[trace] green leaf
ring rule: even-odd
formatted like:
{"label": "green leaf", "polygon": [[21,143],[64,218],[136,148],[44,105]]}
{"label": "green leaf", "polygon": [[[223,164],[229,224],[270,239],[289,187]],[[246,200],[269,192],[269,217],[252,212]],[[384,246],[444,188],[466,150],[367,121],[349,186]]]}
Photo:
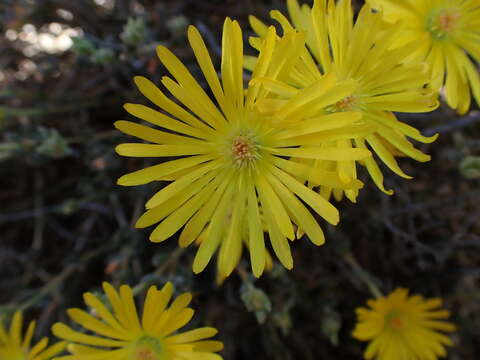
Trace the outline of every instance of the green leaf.
{"label": "green leaf", "polygon": [[459,166],[460,171],[462,175],[463,176],[468,179],[480,179],[480,157],[478,156],[468,156],[462,160]]}

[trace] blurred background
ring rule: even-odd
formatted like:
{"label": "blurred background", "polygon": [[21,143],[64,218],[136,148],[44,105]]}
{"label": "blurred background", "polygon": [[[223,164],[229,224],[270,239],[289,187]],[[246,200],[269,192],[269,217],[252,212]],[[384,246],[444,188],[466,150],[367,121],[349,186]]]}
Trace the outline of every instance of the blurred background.
{"label": "blurred background", "polygon": [[347,201],[339,203],[342,219],[339,227],[326,226],[327,244],[319,249],[304,239],[293,244],[295,267],[290,272],[277,265],[259,281],[252,278],[246,258],[239,268],[222,286],[216,285],[214,264],[197,277],[190,270],[196,248],[178,249],[175,237],[159,245],[148,242],[149,229],[139,230],[132,228],[149,196],[163,184],[126,188],[115,185],[117,177],[150,164],[146,160],[121,158],[114,153],[114,146],[128,139],[113,128],[113,121],[130,118],[122,108],[124,102],[148,103],[133,86],[132,76],[143,75],[158,83],[165,72],[154,52],[158,44],[166,45],[198,76],[199,70],[185,36],[188,24],[196,25],[204,37],[218,66],[220,57],[221,29],[225,15],[235,18],[243,24],[245,41],[251,33],[247,25],[248,13],[267,20],[270,8],[286,9],[283,0],[0,0],[0,317],[6,319],[17,309],[25,310],[28,318],[38,318],[37,339],[48,334],[53,321],[66,321],[65,309],[72,306],[83,307],[82,292],[99,290],[102,281],[131,284],[141,299],[147,286],[172,281],[178,292],[193,291],[196,316],[190,326],[209,325],[217,327],[225,344],[224,359],[360,359],[365,346],[350,337],[355,321],[354,309],[372,297],[367,284],[376,284],[385,294],[400,285],[428,297],[442,296],[459,330],[453,336],[456,346],[449,352],[449,359],[478,359],[480,348],[480,119],[478,108],[461,117],[444,106],[433,113],[400,117],[429,135],[440,132],[438,142],[420,147],[434,158],[425,165],[401,158],[401,165],[415,180],[402,180],[385,170],[387,186],[396,190],[394,197],[383,195],[368,181],[355,206]]}

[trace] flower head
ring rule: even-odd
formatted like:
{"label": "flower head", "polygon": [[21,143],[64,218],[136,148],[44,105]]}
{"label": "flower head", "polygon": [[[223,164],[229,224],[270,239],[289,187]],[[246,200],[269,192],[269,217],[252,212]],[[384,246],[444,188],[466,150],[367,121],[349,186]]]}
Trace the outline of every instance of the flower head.
{"label": "flower head", "polygon": [[295,49],[304,47],[304,37],[295,31],[278,43],[274,27],[268,28],[249,85],[244,90],[243,77],[243,43],[241,30],[237,22],[226,18],[223,34],[223,52],[220,82],[202,38],[195,27],[189,27],[188,38],[198,63],[218,105],[218,108],[180,60],[164,47],[159,47],[157,51],[159,58],[173,77],[163,77],[162,83],[181,105],[170,100],[152,82],[142,77],[134,78],[139,90],[152,102],[169,115],[138,104],[126,104],[125,108],[129,113],[161,128],[160,130],[127,121],[119,121],[114,125],[123,132],[156,144],[128,143],[117,146],[116,151],[122,156],[145,157],[173,157],[177,158],[123,176],[117,181],[121,185],[130,186],[163,180],[172,182],[155,194],[146,204],[147,210],[137,222],[136,227],[145,227],[160,223],[149,237],[152,242],[164,241],[183,228],[179,238],[180,246],[186,247],[204,234],[193,264],[193,270],[196,274],[204,269],[218,248],[220,278],[228,276],[237,265],[244,247],[249,250],[254,275],[261,276],[267,261],[264,231],[268,234],[274,252],[286,268],[294,266],[288,240],[295,240],[295,226],[301,227],[313,243],[320,245],[324,243],[324,234],[309,208],[334,226],[339,220],[339,213],[333,205],[305,185],[305,181],[345,189],[359,189],[363,184],[355,179],[343,180],[333,171],[318,172],[301,160],[353,161],[367,158],[372,154],[366,149],[340,149],[329,147],[328,142],[331,132],[341,132],[349,138],[364,128],[356,124],[360,114],[328,114],[312,117],[313,104],[331,105],[343,99],[342,84],[338,85],[333,76],[322,78],[312,87],[303,90],[284,88],[293,98],[284,101],[258,81],[266,76],[279,82],[288,75],[299,54]]}
{"label": "flower head", "polygon": [[[307,46],[300,50],[300,58],[293,68],[287,81],[291,88],[300,89],[308,88],[319,79],[330,74],[335,74],[339,80],[349,82],[350,87],[345,89],[343,98],[317,110],[325,114],[338,114],[347,111],[362,114],[360,122],[368,126],[369,131],[359,132],[350,139],[335,133],[330,138],[330,146],[341,149],[352,148],[364,149],[369,148],[395,173],[405,178],[411,178],[401,170],[395,158],[399,153],[419,161],[427,161],[431,158],[417,149],[407,140],[408,137],[424,143],[431,143],[436,137],[423,137],[418,130],[398,120],[393,112],[430,112],[438,106],[437,92],[423,87],[429,80],[429,70],[427,64],[409,61],[410,45],[391,50],[391,42],[398,36],[400,29],[383,22],[381,13],[375,12],[368,6],[363,7],[355,21],[350,0],[341,0],[336,3],[332,0],[315,0],[313,9],[306,5],[300,6],[296,0],[288,0],[287,3],[292,23],[278,11],[271,11],[271,17],[280,23],[286,35],[293,31],[299,30],[305,33]],[[343,161],[335,164],[327,162],[315,162],[318,167],[336,171],[342,179],[356,178],[355,161]],[[375,183],[382,191],[392,194],[384,188],[382,172],[374,158],[367,158],[363,162]],[[262,39],[265,35],[267,27],[252,15],[249,19],[254,30]],[[357,191],[350,190],[345,192],[351,200],[355,200]],[[249,59],[246,64],[250,69],[257,59]],[[328,195],[332,189],[324,186],[321,191]],[[253,45],[257,47],[261,43],[260,39],[253,39]]]}
{"label": "flower head", "polygon": [[395,41],[396,46],[403,46],[407,44],[417,44],[417,50],[413,53],[413,57],[430,64],[431,88],[438,90],[445,85],[445,94],[448,105],[460,113],[466,113],[470,107],[472,94],[476,101],[480,106],[480,77],[478,69],[480,61],[480,1],[476,0],[399,0],[366,0],[373,6],[383,11],[385,19],[390,22],[398,22],[403,31]]}
{"label": "flower head", "polygon": [[93,334],[79,333],[63,323],[55,323],[52,329],[55,335],[72,343],[68,348],[72,355],[55,358],[58,360],[87,360],[91,359],[106,360],[114,359],[137,360],[161,360],[190,359],[219,360],[223,358],[214,352],[222,351],[223,345],[220,341],[207,340],[217,333],[216,329],[209,327],[203,327],[181,333],[175,333],[190,321],[195,311],[188,307],[192,297],[191,293],[184,293],[178,297],[169,305],[173,291],[172,283],[167,283],[161,290],[157,290],[156,286],[151,286],[147,293],[143,308],[142,318],[140,319],[135,305],[131,288],[125,285],[121,286],[118,293],[109,283],[104,283],[103,287],[109,303],[107,307],[101,300],[91,293],[84,293],[84,301],[96,315],[96,317],[81,309],[71,308],[67,312],[71,319]]}
{"label": "flower head", "polygon": [[438,309],[442,306],[442,300],[438,298],[426,299],[419,295],[408,296],[408,290],[399,288],[394,291],[386,297],[381,297],[377,299],[368,301],[369,308],[357,308],[358,322],[353,332],[353,337],[362,341],[370,341],[364,355],[366,359],[389,360],[401,359],[432,360],[446,356],[445,346],[452,346],[452,341],[441,332],[455,332],[455,326],[444,320],[448,318],[450,314],[447,310]]}
{"label": "flower head", "polygon": [[6,330],[2,322],[0,320],[0,359],[9,360],[48,360],[62,352],[66,345],[66,342],[59,342],[49,347],[48,348],[49,339],[46,337],[42,338],[36,345],[31,346],[31,342],[35,329],[36,324],[35,321],[31,321],[24,336],[22,336],[22,331],[23,315],[21,311],[16,311],[10,325],[10,329]]}

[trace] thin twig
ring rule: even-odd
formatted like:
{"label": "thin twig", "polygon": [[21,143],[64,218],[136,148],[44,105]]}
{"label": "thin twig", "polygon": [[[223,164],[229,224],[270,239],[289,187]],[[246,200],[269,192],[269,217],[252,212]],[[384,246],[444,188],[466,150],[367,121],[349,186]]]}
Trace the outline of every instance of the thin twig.
{"label": "thin twig", "polygon": [[383,295],[379,289],[376,285],[372,280],[370,276],[359,264],[355,258],[352,253],[347,253],[344,257],[345,262],[346,262],[353,268],[354,272],[358,277],[368,288],[374,297],[378,298],[383,297]]}
{"label": "thin twig", "polygon": [[68,265],[61,273],[56,276],[41,288],[37,293],[37,294],[18,306],[12,305],[12,309],[13,308],[23,311],[29,308],[38,302],[46,296],[55,291],[65,280],[77,270],[85,265],[89,261],[100,254],[111,245],[107,245],[91,251],[82,256],[78,262],[73,264]]}
{"label": "thin twig", "polygon": [[470,114],[464,117],[460,117],[454,121],[450,121],[449,123],[429,128],[424,131],[425,136],[431,136],[438,133],[439,134],[447,133],[456,130],[466,127],[480,121],[480,112],[476,111],[472,111]]}

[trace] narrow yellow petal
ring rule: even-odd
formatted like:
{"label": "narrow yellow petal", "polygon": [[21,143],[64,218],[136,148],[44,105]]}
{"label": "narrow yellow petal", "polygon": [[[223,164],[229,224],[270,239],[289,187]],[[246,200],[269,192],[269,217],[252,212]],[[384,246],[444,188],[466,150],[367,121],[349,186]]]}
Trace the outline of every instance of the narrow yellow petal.
{"label": "narrow yellow petal", "polygon": [[[201,116],[202,120],[206,122],[215,128],[224,125],[225,120],[223,116],[212,102],[208,96],[201,87],[182,62],[169,50],[163,46],[157,46],[157,55],[161,61],[181,86],[188,90],[194,98],[196,98],[197,102],[203,106],[206,113],[210,114],[210,117]],[[187,102],[181,101],[184,102],[187,106]]]}
{"label": "narrow yellow petal", "polygon": [[86,292],[88,293],[84,293],[83,298],[86,304],[94,310],[102,320],[103,320],[118,332],[122,334],[125,338],[129,332],[123,328],[108,309],[96,296],[91,293]]}
{"label": "narrow yellow petal", "polygon": [[205,144],[205,142],[189,137],[176,135],[157,130],[150,127],[138,124],[133,122],[120,120],[114,123],[115,127],[126,134],[134,136],[140,139],[158,144],[164,144],[175,145],[179,143],[192,146]]}
{"label": "narrow yellow petal", "polygon": [[290,211],[294,218],[296,223],[306,232],[312,242],[317,245],[321,245],[325,242],[325,238],[323,232],[315,219],[310,212],[305,207],[276,177],[271,174],[267,175],[269,183],[273,186],[279,197],[285,205]]}
{"label": "narrow yellow petal", "polygon": [[339,220],[339,211],[330,203],[321,196],[298,181],[291,176],[277,168],[273,167],[270,169],[274,175],[289,189],[304,201],[322,217],[327,221],[334,225],[338,224]]}
{"label": "narrow yellow petal", "polygon": [[130,324],[129,323],[128,317],[126,313],[120,297],[119,295],[113,286],[107,282],[103,282],[102,285],[105,293],[113,309],[113,312],[116,318],[125,329],[129,329]]}
{"label": "narrow yellow petal", "polygon": [[165,327],[163,327],[161,331],[157,333],[159,335],[163,337],[168,335],[172,333],[186,325],[192,318],[195,312],[190,308],[186,308],[174,316],[172,316],[168,322]]}
{"label": "narrow yellow petal", "polygon": [[261,201],[262,208],[264,209],[264,215],[268,230],[270,241],[273,249],[276,255],[284,267],[288,269],[293,269],[293,260],[288,240],[282,235],[279,228],[277,223],[273,217],[274,209],[270,207],[269,202],[260,197]]}
{"label": "narrow yellow petal", "polygon": [[9,344],[10,342],[13,346],[20,347],[21,345],[21,339],[22,335],[21,334],[23,318],[23,313],[20,311],[16,311],[13,316],[13,317],[11,321],[9,335]]}
{"label": "narrow yellow petal", "polygon": [[397,162],[394,157],[385,147],[377,137],[372,135],[366,137],[367,141],[374,151],[387,166],[398,175],[407,179],[411,179],[412,177],[404,173],[399,167]]}
{"label": "narrow yellow petal", "polygon": [[266,252],[261,220],[258,203],[258,199],[252,179],[248,178],[247,180],[248,206],[247,216],[249,235],[249,250],[253,273],[257,278],[261,276],[265,268],[266,260]]}
{"label": "narrow yellow petal", "polygon": [[211,171],[213,171],[219,167],[220,163],[217,161],[213,161],[209,163],[202,166],[198,169],[178,179],[165,187],[158,192],[148,200],[145,206],[149,209],[159,205],[168,200],[179,192],[183,190],[190,185],[199,178],[204,175]]}
{"label": "narrow yellow petal", "polygon": [[55,323],[52,328],[52,332],[58,337],[64,339],[68,341],[76,342],[84,344],[91,345],[110,347],[122,347],[127,346],[128,342],[121,341],[108,339],[95,336],[87,335],[73,330],[69,327],[61,323]]}
{"label": "narrow yellow petal", "polygon": [[213,159],[215,155],[209,154],[205,155],[193,156],[170,161],[149,167],[124,175],[117,180],[117,185],[128,186],[133,186],[145,184],[153,181],[157,181],[181,170],[185,170]]}
{"label": "narrow yellow petal", "polygon": [[193,26],[189,26],[188,31],[188,38],[198,63],[218,103],[225,114],[232,116],[234,110],[230,103],[227,101],[210,56],[205,44],[198,30]]}
{"label": "narrow yellow petal", "polygon": [[49,347],[44,351],[36,356],[32,354],[34,349],[30,352],[30,356],[32,356],[33,360],[48,360],[52,359],[53,356],[57,355],[63,351],[66,348],[67,344],[66,342],[59,342]]}
{"label": "narrow yellow petal", "polygon": [[266,25],[260,20],[254,16],[253,15],[249,15],[248,19],[251,27],[255,33],[261,37],[265,37],[265,36],[267,32],[268,26]]}
{"label": "narrow yellow petal", "polygon": [[286,139],[307,134],[342,128],[355,124],[362,118],[362,112],[340,112],[338,113],[329,114],[318,117],[312,118],[302,122],[296,123],[290,128],[289,128],[275,136],[280,139]]}
{"label": "narrow yellow petal", "polygon": [[[383,192],[388,195],[393,195],[394,191],[390,189],[391,190],[386,190],[383,183],[384,177],[380,169],[375,160],[371,157],[364,160],[367,170],[377,187]],[[357,147],[362,148],[366,148],[365,140],[361,139],[355,139],[355,143]]]}
{"label": "narrow yellow petal", "polygon": [[31,339],[32,339],[34,331],[36,326],[36,322],[35,321],[31,321],[28,326],[27,330],[23,339],[22,346],[24,348],[30,348]]}
{"label": "narrow yellow petal", "polygon": [[194,155],[207,154],[211,152],[213,148],[206,146],[201,146],[197,145],[193,146],[183,145],[158,145],[138,143],[124,143],[117,146],[115,150],[120,156],[137,157],[162,157],[179,156]]}
{"label": "narrow yellow petal", "polygon": [[203,122],[195,117],[187,111],[167,97],[158,87],[145,77],[139,76],[134,77],[134,81],[140,92],[152,102],[160,108],[166,111],[178,119],[191,126],[211,134],[213,130]]}
{"label": "narrow yellow petal", "polygon": [[336,147],[329,148],[313,147],[304,147],[302,148],[287,148],[275,149],[275,153],[282,156],[290,156],[294,157],[321,160],[341,161],[356,160],[362,160],[367,158],[371,156],[371,152],[365,149],[340,149]]}
{"label": "narrow yellow petal", "polygon": [[121,340],[129,340],[129,337],[124,336],[124,334],[118,331],[106,324],[100,321],[81,309],[73,308],[67,310],[67,314],[73,321],[79,324],[83,327],[94,332],[104,336]]}
{"label": "narrow yellow petal", "polygon": [[232,214],[230,220],[230,224],[225,224],[228,230],[225,238],[222,242],[218,259],[220,272],[225,278],[229,276],[237,265],[241,255],[242,249],[242,234],[243,230],[246,199],[243,188],[239,188],[237,194],[235,194],[231,205],[232,207]]}
{"label": "narrow yellow petal", "polygon": [[164,76],[161,80],[162,84],[167,88],[169,92],[190,110],[199,118],[207,124],[213,129],[218,130],[224,129],[226,125],[226,121],[224,117],[211,101],[209,97],[205,98],[188,87],[182,86],[182,84],[176,82],[168,76]]}
{"label": "narrow yellow petal", "polygon": [[207,131],[190,126],[180,121],[174,119],[162,113],[140,104],[125,103],[124,108],[125,110],[132,115],[158,126],[180,133],[188,135],[202,139],[211,139],[211,133]]}
{"label": "narrow yellow petal", "polygon": [[172,336],[167,338],[166,341],[169,343],[188,343],[208,338],[215,336],[218,332],[218,330],[214,328],[210,327],[202,327]]}
{"label": "narrow yellow petal", "polygon": [[179,247],[186,247],[196,240],[210,220],[227,187],[233,179],[233,170],[219,175],[219,184],[220,184],[213,195],[208,200],[204,206],[188,221],[180,235],[179,242]]}
{"label": "narrow yellow petal", "polygon": [[196,274],[204,270],[217,248],[221,240],[221,237],[224,229],[223,228],[226,216],[229,209],[232,196],[233,187],[228,187],[224,193],[220,202],[212,217],[207,238],[201,243],[194,260],[193,266],[193,270]]}
{"label": "narrow yellow petal", "polygon": [[33,357],[35,360],[35,356],[37,356],[43,352],[47,347],[49,342],[49,339],[46,337],[44,337],[31,348],[29,356]]}
{"label": "narrow yellow petal", "polygon": [[136,306],[134,301],[133,294],[131,287],[126,285],[122,285],[119,292],[120,296],[124,309],[126,315],[129,322],[129,331],[133,333],[138,333],[142,331]]}
{"label": "narrow yellow petal", "polygon": [[[269,208],[272,212],[272,217],[274,220],[283,236],[284,236],[291,240],[295,239],[295,234],[291,220],[287,212],[282,203],[278,197],[272,189],[270,185],[262,175],[258,174],[256,185],[260,195],[262,199],[262,204],[267,203]],[[265,211],[269,211],[266,208]]]}
{"label": "narrow yellow petal", "polygon": [[211,341],[198,341],[191,344],[194,347],[195,351],[204,352],[217,352],[223,350],[224,346],[222,345],[224,344],[219,341],[209,340]]}
{"label": "narrow yellow petal", "polygon": [[149,310],[147,314],[146,310],[142,316],[142,323],[144,330],[149,332],[153,332],[156,325],[160,317],[164,312],[172,296],[173,292],[173,287],[172,283],[168,282],[164,286],[160,291],[154,291],[151,296],[151,305],[149,305]]}
{"label": "narrow yellow petal", "polygon": [[[195,184],[197,188],[197,193],[190,199],[173,212],[157,226],[150,236],[150,241],[155,242],[160,242],[166,240],[178,231],[204,204],[213,193],[216,188],[218,183],[218,179],[211,181],[211,182],[203,188]],[[208,182],[212,177],[206,177]]]}

